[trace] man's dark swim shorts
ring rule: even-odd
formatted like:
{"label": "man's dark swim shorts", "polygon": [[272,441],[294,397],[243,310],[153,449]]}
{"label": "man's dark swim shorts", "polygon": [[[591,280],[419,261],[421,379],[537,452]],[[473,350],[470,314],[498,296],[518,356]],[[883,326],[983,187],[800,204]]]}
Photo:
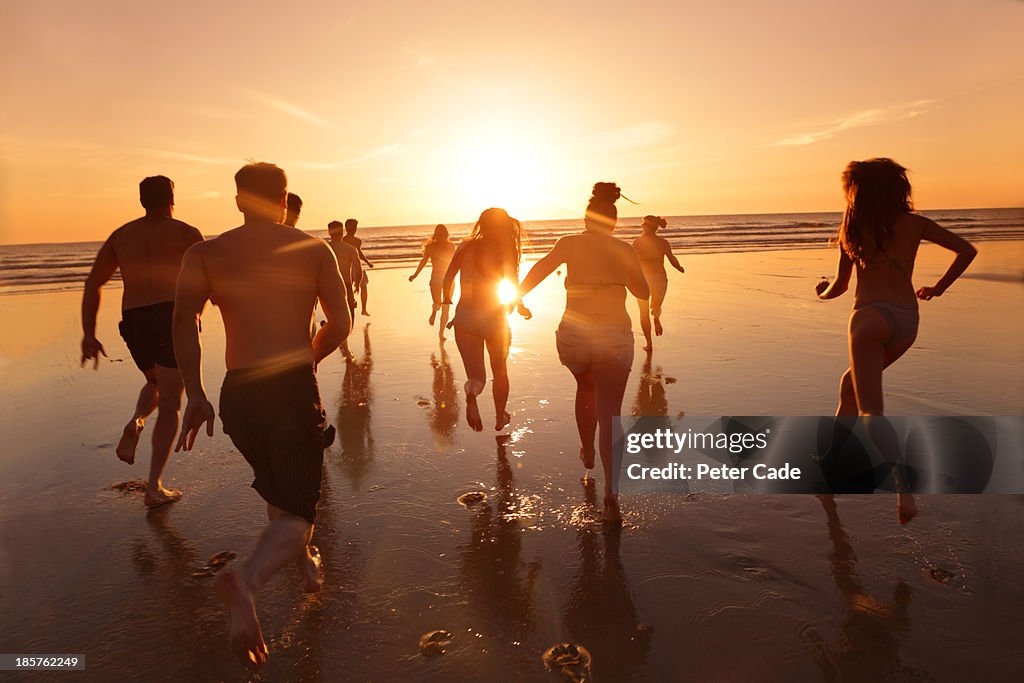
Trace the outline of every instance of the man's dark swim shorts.
{"label": "man's dark swim shorts", "polygon": [[225,431],[253,469],[254,479],[252,486],[267,503],[314,523],[317,505],[321,491],[326,414],[322,407],[316,377],[311,365],[238,369],[227,371],[220,395],[220,414]]}
{"label": "man's dark swim shorts", "polygon": [[145,372],[157,365],[167,368],[178,368],[174,354],[172,336],[172,323],[174,302],[163,302],[146,306],[129,309],[122,312],[122,320],[119,324],[119,331],[127,346],[134,361],[141,371]]}

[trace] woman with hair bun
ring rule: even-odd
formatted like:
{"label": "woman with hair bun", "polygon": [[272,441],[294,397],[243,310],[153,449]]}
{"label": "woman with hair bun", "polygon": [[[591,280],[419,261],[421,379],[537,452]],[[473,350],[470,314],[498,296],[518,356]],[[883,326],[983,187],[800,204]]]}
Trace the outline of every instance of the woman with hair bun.
{"label": "woman with hair bun", "polygon": [[595,466],[595,436],[600,428],[598,445],[604,472],[604,519],[609,522],[621,520],[616,481],[618,470],[613,460],[612,419],[620,413],[626,385],[633,361],[634,345],[631,321],[626,308],[626,290],[642,300],[649,296],[649,289],[637,255],[629,245],[612,236],[617,220],[616,200],[622,195],[615,183],[596,183],[586,211],[584,232],[558,239],[550,252],[535,264],[522,283],[521,294],[526,295],[562,264],[566,264],[566,308],[556,333],[556,344],[560,362],[570,370],[576,380],[575,415],[581,443],[580,458],[588,470]]}
{"label": "woman with hair bun", "polygon": [[456,245],[450,241],[448,229],[442,224],[437,225],[431,238],[424,242],[422,246],[422,258],[413,274],[409,276],[409,281],[413,282],[429,261],[431,265],[431,273],[429,286],[432,298],[432,311],[429,318],[429,324],[434,325],[439,309],[441,313],[439,331],[439,337],[444,340],[450,305],[443,302],[451,300],[452,293],[451,289],[444,289],[443,285],[446,273],[455,252]]}
{"label": "woman with hair bun", "polygon": [[[901,524],[910,521],[918,511],[891,453],[898,457],[899,445],[895,430],[883,417],[882,371],[912,347],[918,332],[918,299],[926,301],[942,295],[970,264],[978,251],[965,240],[912,210],[911,189],[906,169],[891,159],[877,158],[851,162],[841,177],[847,205],[838,233],[839,257],[836,276],[831,285],[823,279],[816,287],[818,297],[824,300],[836,298],[846,291],[856,267],[857,281],[853,310],[849,322],[849,350],[850,366],[841,377],[838,416],[864,416],[867,434],[880,452],[892,461],[898,497],[898,517]],[[918,248],[922,240],[933,242],[956,253],[956,258],[935,285],[914,289],[912,278]]]}
{"label": "woman with hair bun", "polygon": [[[495,430],[501,431],[512,420],[506,408],[509,391],[507,363],[511,335],[507,319],[510,305],[502,303],[499,290],[503,280],[508,280],[514,289],[518,284],[518,270],[521,254],[521,224],[503,209],[490,207],[481,214],[469,237],[456,248],[442,283],[442,290],[445,294],[442,306],[452,304],[450,297],[455,277],[461,272],[460,297],[453,321],[456,341],[468,378],[465,384],[467,421],[473,430],[482,432],[483,424],[476,398],[486,386],[485,347],[489,357],[493,378],[493,395],[496,414]],[[520,312],[528,316],[527,311],[520,306]]]}
{"label": "woman with hair bun", "polygon": [[641,326],[646,340],[645,351],[651,351],[653,347],[651,332],[651,319],[653,315],[655,335],[660,336],[664,333],[660,318],[668,284],[668,278],[663,259],[667,258],[672,266],[681,273],[686,272],[673,253],[671,246],[667,240],[657,235],[658,229],[666,227],[667,221],[660,216],[648,215],[643,218],[642,227],[643,233],[633,241],[632,245],[637,254],[650,289],[650,299],[638,299]]}

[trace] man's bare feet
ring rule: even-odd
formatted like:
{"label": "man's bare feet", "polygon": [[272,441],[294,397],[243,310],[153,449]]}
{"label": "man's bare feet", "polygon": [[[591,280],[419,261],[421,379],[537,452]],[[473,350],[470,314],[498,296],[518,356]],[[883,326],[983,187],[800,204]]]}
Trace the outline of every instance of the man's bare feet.
{"label": "man's bare feet", "polygon": [[314,545],[309,545],[305,557],[299,560],[298,564],[304,580],[304,592],[309,593],[315,593],[321,590],[323,583],[321,571],[322,559],[318,548]]}
{"label": "man's bare feet", "polygon": [[612,494],[606,494],[604,498],[604,508],[602,514],[602,521],[612,523],[621,523],[622,519],[618,499],[616,495]]}
{"label": "man's bare feet", "polygon": [[147,507],[152,508],[158,507],[175,502],[183,496],[182,491],[166,489],[161,485],[154,490],[148,486],[144,497],[144,503]]}
{"label": "man's bare feet", "polygon": [[128,464],[133,464],[135,460],[137,446],[139,439],[144,427],[144,420],[140,418],[131,421],[125,426],[122,436],[116,448],[116,453],[118,458]]}
{"label": "man's bare feet", "polygon": [[365,308],[361,311],[361,315],[366,316],[371,316]]}
{"label": "man's bare feet", "polygon": [[910,493],[897,493],[898,513],[898,518],[901,525],[905,525],[918,515],[919,510],[913,497]]}
{"label": "man's bare feet", "polygon": [[653,344],[649,341],[647,344],[642,347],[644,351],[649,352],[653,350]]}
{"label": "man's bare feet", "polygon": [[432,327],[435,323],[436,318],[437,314],[437,309],[433,309],[430,316],[428,322]]}
{"label": "man's bare feet", "polygon": [[589,470],[593,469],[595,465],[596,452],[593,447],[589,449],[581,447],[579,455],[581,461],[586,469]]}
{"label": "man's bare feet", "polygon": [[659,317],[655,316],[653,319],[654,327],[656,336],[663,336],[663,327]]}
{"label": "man's bare feet", "polygon": [[466,416],[467,422],[472,429],[479,432],[483,430],[483,424],[476,398],[476,396],[468,391],[469,387],[467,381],[466,392]]}
{"label": "man's bare feet", "polygon": [[501,415],[496,418],[495,429],[496,431],[500,431],[510,424],[511,420],[510,414],[506,411]]}
{"label": "man's bare feet", "polygon": [[263,638],[255,607],[254,597],[237,569],[233,566],[229,566],[217,574],[214,584],[217,595],[229,611],[229,642],[232,649],[245,666],[252,670],[258,670],[267,663],[269,651]]}

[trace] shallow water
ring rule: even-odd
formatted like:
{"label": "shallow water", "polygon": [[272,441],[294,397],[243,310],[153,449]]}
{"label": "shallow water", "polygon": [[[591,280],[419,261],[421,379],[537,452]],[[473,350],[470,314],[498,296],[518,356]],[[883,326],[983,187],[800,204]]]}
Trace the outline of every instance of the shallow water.
{"label": "shallow water", "polygon": [[[298,572],[286,569],[259,595],[259,612],[272,653],[265,680],[558,680],[543,669],[542,652],[561,641],[583,644],[592,654],[595,680],[1008,680],[1021,673],[1019,605],[1024,604],[1024,496],[923,496],[921,517],[900,528],[891,496],[838,496],[835,508],[811,496],[674,495],[625,497],[625,527],[614,532],[597,523],[594,489],[582,486],[572,408],[572,379],[554,356],[553,331],[559,312],[559,282],[547,282],[532,302],[534,321],[513,320],[511,431],[471,433],[462,420],[462,365],[452,340],[439,347],[425,321],[430,306],[425,283],[407,284],[404,272],[371,273],[371,318],[359,320],[350,342],[358,362],[329,358],[318,371],[324,405],[340,434],[326,455],[324,492],[314,541],[324,554],[325,590],[314,598],[300,596]],[[112,449],[138,388],[138,376],[115,332],[117,295],[105,298],[100,335],[113,359],[96,372],[77,368],[77,295],[55,293],[7,298],[0,314],[0,367],[9,400],[0,420],[5,449],[0,459],[0,652],[84,652],[90,680],[246,680],[226,645],[226,619],[207,576],[192,576],[218,551],[248,552],[264,522],[262,501],[248,486],[252,475],[220,430],[191,453],[172,456],[168,482],[187,493],[177,505],[146,513],[138,493],[114,491],[110,485],[144,477],[148,444],[133,468],[117,461]],[[850,302],[819,303],[811,297],[816,277],[833,269],[831,252],[772,253],[684,258],[687,275],[671,279],[664,336],[649,363],[638,351],[623,410],[642,414],[827,414],[833,411],[838,374],[845,368],[845,322]],[[1007,316],[1024,302],[1024,286],[1004,278],[959,281],[945,298],[926,305],[918,346],[886,373],[887,407],[892,414],[1019,414],[1024,400],[1020,321]],[[223,375],[223,337],[215,308],[204,318],[206,385],[214,397]],[[1012,275],[1024,250],[1014,244],[983,252],[973,272]],[[452,644],[438,657],[420,655],[419,637],[437,628],[452,632]],[[917,274],[922,281],[941,271],[946,256],[925,250]],[[456,500],[469,490],[487,493],[485,501],[466,507]],[[481,404],[485,425],[494,415],[485,395]]]}

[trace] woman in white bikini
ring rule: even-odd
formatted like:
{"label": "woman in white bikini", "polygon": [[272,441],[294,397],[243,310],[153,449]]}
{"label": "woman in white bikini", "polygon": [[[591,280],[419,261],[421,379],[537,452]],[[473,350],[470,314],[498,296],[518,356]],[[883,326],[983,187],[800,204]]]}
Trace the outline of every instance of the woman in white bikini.
{"label": "woman in white bikini", "polygon": [[[502,303],[499,291],[502,280],[508,280],[513,289],[518,285],[518,270],[521,253],[521,224],[499,208],[489,208],[482,213],[470,236],[457,247],[442,283],[442,290],[450,294],[456,275],[460,274],[460,297],[452,324],[455,330],[455,338],[469,380],[465,383],[467,423],[476,431],[482,431],[483,424],[476,398],[484,389],[486,382],[484,351],[486,347],[493,376],[493,394],[496,416],[495,429],[499,431],[509,424],[510,416],[506,409],[509,390],[507,359],[510,343],[510,331],[507,318],[511,305]],[[445,297],[441,305],[452,304],[450,298]],[[520,307],[520,312],[528,316],[528,311]]]}
{"label": "woman in white bikini", "polygon": [[412,283],[429,261],[431,265],[431,273],[429,286],[432,298],[432,311],[429,318],[429,324],[434,325],[439,309],[441,313],[439,331],[439,338],[444,339],[444,333],[448,321],[450,305],[443,302],[451,300],[452,294],[451,289],[445,290],[443,286],[445,276],[456,249],[456,245],[450,241],[448,231],[445,225],[439,224],[435,229],[432,237],[423,244],[423,255],[414,273],[408,279]]}
{"label": "woman in white bikini", "polygon": [[667,292],[668,278],[664,263],[666,258],[673,267],[681,273],[686,272],[673,253],[669,241],[657,235],[658,229],[666,227],[667,221],[660,216],[649,215],[644,217],[642,224],[643,233],[633,241],[632,245],[637,254],[650,289],[650,299],[638,299],[641,327],[646,340],[645,351],[651,351],[653,347],[651,331],[651,319],[653,315],[655,335],[660,336],[664,333],[660,318],[663,304]]}
{"label": "woman in white bikini", "polygon": [[581,442],[580,458],[588,470],[595,465],[595,434],[600,426],[599,450],[604,472],[604,519],[611,522],[621,519],[615,482],[617,475],[612,452],[612,418],[620,414],[624,392],[633,361],[634,345],[631,321],[625,306],[627,288],[636,298],[647,299],[649,288],[636,253],[628,244],[611,236],[617,221],[615,202],[622,194],[614,183],[597,183],[587,208],[584,232],[558,239],[550,252],[538,261],[523,280],[520,293],[524,296],[562,264],[566,264],[566,307],[556,334],[556,344],[560,361],[571,371],[577,382],[575,405],[576,420]]}
{"label": "woman in white bikini", "polygon": [[[831,284],[823,280],[815,287],[820,299],[833,299],[847,291],[854,268],[857,272],[854,306],[849,323],[849,347],[850,367],[841,377],[838,416],[864,416],[868,435],[882,454],[898,454],[899,446],[895,429],[884,419],[869,419],[883,415],[882,371],[903,355],[913,344],[918,330],[918,299],[927,301],[942,295],[966,269],[978,252],[970,243],[926,218],[912,212],[911,189],[906,169],[890,159],[881,158],[849,163],[841,178],[848,205],[837,235],[840,249],[836,276]],[[918,247],[922,240],[933,242],[956,253],[956,258],[936,284],[915,290],[911,282]],[[901,523],[909,522],[917,513],[916,504],[901,480],[900,468],[893,466],[898,495],[898,516]]]}

